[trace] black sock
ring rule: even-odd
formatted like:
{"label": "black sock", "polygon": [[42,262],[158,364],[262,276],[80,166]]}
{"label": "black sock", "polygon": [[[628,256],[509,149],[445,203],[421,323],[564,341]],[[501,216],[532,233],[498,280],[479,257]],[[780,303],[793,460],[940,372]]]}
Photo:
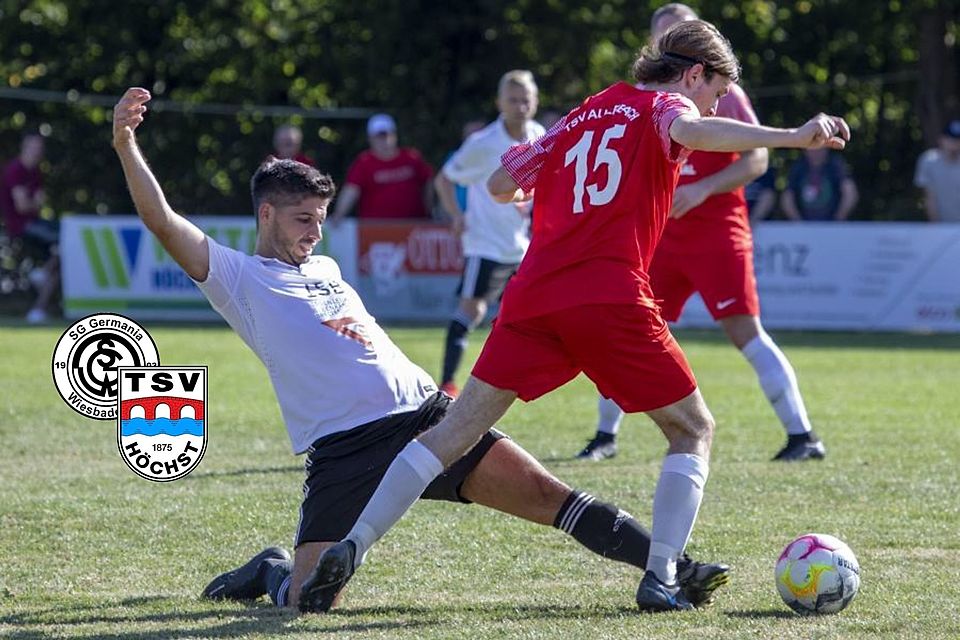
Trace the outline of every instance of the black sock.
{"label": "black sock", "polygon": [[456,372],[460,365],[464,351],[468,342],[467,337],[469,333],[470,329],[459,320],[455,319],[450,322],[446,338],[446,342],[441,383],[445,383],[453,381]]}
{"label": "black sock", "polygon": [[574,490],[567,498],[556,516],[554,526],[569,534],[580,543],[595,553],[609,559],[624,562],[642,569],[646,567],[651,537],[649,532],[629,514],[612,505],[598,501],[589,494]]}
{"label": "black sock", "polygon": [[287,603],[287,595],[289,590],[292,568],[292,561],[272,558],[263,561],[261,565],[261,571],[263,571],[266,586],[266,590],[270,598],[277,607],[285,607]]}

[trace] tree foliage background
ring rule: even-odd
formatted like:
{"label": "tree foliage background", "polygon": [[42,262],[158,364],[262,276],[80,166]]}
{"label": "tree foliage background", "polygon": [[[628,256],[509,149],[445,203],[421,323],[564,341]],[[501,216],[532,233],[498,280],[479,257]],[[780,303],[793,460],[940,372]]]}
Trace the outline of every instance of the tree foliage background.
{"label": "tree foliage background", "polygon": [[[388,111],[398,118],[402,144],[418,146],[435,165],[459,142],[460,127],[467,119],[494,117],[493,91],[500,74],[511,68],[533,69],[541,86],[541,109],[565,110],[613,81],[627,77],[632,58],[649,36],[649,19],[660,0],[465,0],[458,2],[419,0],[212,0],[208,1],[0,0],[0,109],[0,160],[16,155],[22,132],[40,129],[48,134],[47,188],[54,211],[130,212],[132,208],[110,145],[110,104],[127,86],[146,86],[159,98],[186,104],[279,105],[315,109],[354,107]],[[919,219],[920,211],[912,179],[916,156],[933,143],[947,118],[960,116],[957,36],[960,29],[960,4],[955,0],[735,0],[689,3],[729,37],[742,60],[744,83],[763,121],[780,125],[798,124],[820,109],[845,115],[856,136],[846,155],[862,193],[855,218]],[[304,126],[306,150],[340,181],[351,158],[366,145],[362,119],[270,116],[252,111],[227,116],[165,110],[150,113],[139,138],[175,208],[192,213],[248,213],[247,180],[268,151],[274,126],[289,119]],[[66,101],[23,100],[25,89],[41,89],[69,96]],[[773,154],[783,182],[791,151]],[[69,99],[90,94],[110,97],[102,104]]]}

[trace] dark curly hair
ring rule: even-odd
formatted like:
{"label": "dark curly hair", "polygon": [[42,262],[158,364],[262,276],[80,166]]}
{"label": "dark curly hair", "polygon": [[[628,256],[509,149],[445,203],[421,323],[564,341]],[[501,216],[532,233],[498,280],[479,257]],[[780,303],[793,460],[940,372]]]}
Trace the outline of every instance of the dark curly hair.
{"label": "dark curly hair", "polygon": [[336,187],[331,177],[308,165],[289,159],[278,159],[271,157],[261,164],[251,179],[250,185],[255,215],[263,202],[278,206],[297,202],[307,197],[318,197],[331,201],[336,193]]}

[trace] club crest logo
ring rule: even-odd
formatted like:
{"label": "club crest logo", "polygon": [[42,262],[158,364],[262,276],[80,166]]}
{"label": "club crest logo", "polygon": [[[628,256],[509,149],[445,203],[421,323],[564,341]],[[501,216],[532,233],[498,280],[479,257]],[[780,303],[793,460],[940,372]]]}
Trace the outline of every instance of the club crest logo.
{"label": "club crest logo", "polygon": [[206,450],[208,432],[206,419],[207,381],[207,366],[176,366],[172,367],[120,367],[119,372],[119,386],[117,432],[118,447],[123,460],[133,472],[145,479],[158,482],[168,482],[184,477],[198,466]]}
{"label": "club crest logo", "polygon": [[55,348],[52,363],[53,379],[59,394],[72,409],[84,416],[99,420],[113,420],[117,418],[118,376],[117,369],[123,366],[154,367],[159,364],[159,354],[155,343],[147,331],[136,322],[119,314],[98,313],[76,321],[60,337]]}

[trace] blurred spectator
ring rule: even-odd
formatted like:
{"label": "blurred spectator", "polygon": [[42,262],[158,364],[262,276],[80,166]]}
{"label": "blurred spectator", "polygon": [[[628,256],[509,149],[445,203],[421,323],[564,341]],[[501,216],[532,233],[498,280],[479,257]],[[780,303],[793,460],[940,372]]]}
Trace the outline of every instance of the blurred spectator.
{"label": "blurred spectator", "polygon": [[275,131],[273,138],[273,156],[279,159],[292,159],[298,162],[311,166],[315,166],[315,161],[310,157],[306,155],[302,152],[302,141],[303,137],[302,130],[297,126],[289,124],[279,126]]}
{"label": "blurred spectator", "polygon": [[916,186],[924,189],[926,214],[931,222],[960,222],[960,120],[953,120],[948,123],[939,139],[938,147],[929,149],[920,156],[917,163],[914,181]]}
{"label": "blurred spectator", "polygon": [[746,185],[744,193],[748,209],[750,221],[755,222],[769,218],[776,204],[776,169],[771,165],[765,173],[752,182]]}
{"label": "blurred spectator", "polygon": [[796,221],[843,221],[848,219],[850,213],[857,204],[859,197],[856,185],[850,176],[848,167],[843,159],[838,155],[825,148],[805,149],[803,154],[790,168],[787,188],[781,197],[781,205],[787,218]]}
{"label": "blurred spectator", "polygon": [[22,244],[22,258],[36,261],[43,266],[33,269],[30,280],[38,290],[38,297],[27,315],[27,321],[31,323],[44,322],[48,317],[50,303],[59,285],[59,262],[57,246],[59,238],[59,223],[41,218],[41,209],[45,199],[41,174],[39,166],[44,154],[44,138],[37,134],[29,134],[22,139],[20,155],[8,163],[0,175],[0,208],[8,236],[14,241],[19,240]]}
{"label": "blurred spectator", "polygon": [[370,148],[358,155],[349,169],[330,221],[335,223],[341,220],[357,205],[357,217],[365,219],[427,218],[431,209],[433,169],[415,148],[399,148],[395,120],[387,114],[377,114],[368,119],[367,134]]}

